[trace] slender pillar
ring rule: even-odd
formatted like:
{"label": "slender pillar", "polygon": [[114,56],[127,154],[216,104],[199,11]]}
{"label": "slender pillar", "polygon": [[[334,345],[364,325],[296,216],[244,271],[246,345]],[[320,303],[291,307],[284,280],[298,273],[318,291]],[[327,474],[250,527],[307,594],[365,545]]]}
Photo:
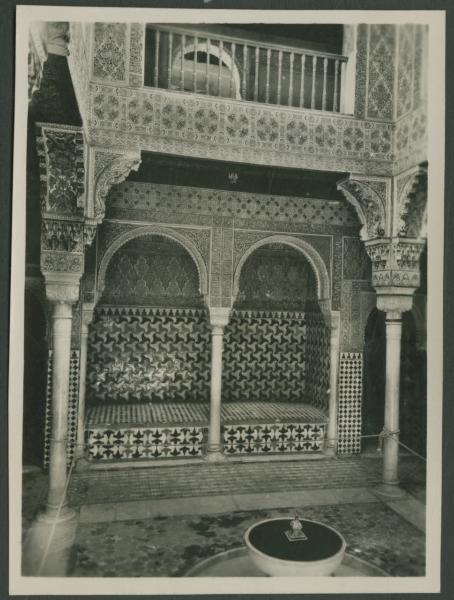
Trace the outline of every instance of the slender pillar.
{"label": "slender pillar", "polygon": [[73,516],[73,512],[67,505],[65,494],[65,489],[67,473],[67,437],[68,401],[70,366],[71,335],[72,315],[72,303],[67,301],[54,301],[53,305],[52,324],[53,331],[52,374],[52,426],[50,442],[49,475],[49,483],[48,496],[45,515],[49,517],[57,516],[61,519]]}
{"label": "slender pillar", "polygon": [[333,456],[336,454],[337,446],[337,402],[338,380],[339,356],[340,317],[339,312],[331,312],[330,356],[330,377],[328,426],[326,436],[326,445],[324,451],[325,455]]}
{"label": "slender pillar", "polygon": [[401,346],[402,320],[402,313],[411,309],[412,303],[412,291],[408,290],[405,294],[377,294],[377,308],[386,313],[386,368],[385,391],[385,404],[383,436],[383,465],[382,482],[377,488],[376,492],[384,497],[395,498],[405,496],[405,492],[399,486],[398,470],[399,466],[399,417]]}
{"label": "slender pillar", "polygon": [[208,436],[207,454],[206,456],[207,460],[214,461],[222,460],[224,458],[223,449],[223,443],[221,433],[221,404],[222,382],[222,365],[223,339],[224,329],[227,324],[229,319],[230,309],[222,308],[210,308],[210,314],[211,336],[211,384],[210,407],[210,418]]}
{"label": "slender pillar", "polygon": [[94,312],[93,305],[84,303],[82,307],[81,338],[80,344],[79,387],[77,433],[76,458],[78,462],[76,467],[80,468],[83,466],[85,455],[85,413],[86,382],[87,360],[87,356],[88,334],[89,326],[92,321]]}
{"label": "slender pillar", "polygon": [[402,314],[398,312],[386,312],[386,370],[384,427],[383,434],[384,438],[383,455],[383,486],[378,490],[389,495],[402,495],[402,490],[398,487],[399,481],[398,474],[399,452],[399,414],[400,384],[401,343],[402,321]]}

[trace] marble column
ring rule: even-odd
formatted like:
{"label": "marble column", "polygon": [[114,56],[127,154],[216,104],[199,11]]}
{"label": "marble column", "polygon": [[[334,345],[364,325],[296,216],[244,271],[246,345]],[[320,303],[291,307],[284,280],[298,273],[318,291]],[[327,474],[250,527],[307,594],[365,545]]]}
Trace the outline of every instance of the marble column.
{"label": "marble column", "polygon": [[72,316],[74,303],[66,301],[54,301],[52,315],[52,339],[53,343],[52,356],[52,426],[50,440],[49,473],[49,482],[48,495],[45,515],[49,518],[55,518],[62,519],[73,516],[73,512],[67,505],[66,495],[67,461],[68,398],[69,388]]}
{"label": "marble column", "polygon": [[85,463],[85,418],[86,412],[85,408],[86,386],[87,356],[88,334],[89,326],[92,321],[94,312],[94,305],[91,303],[84,303],[82,307],[81,337],[80,344],[79,390],[78,403],[77,428],[77,440],[76,451],[77,467],[82,468]]}
{"label": "marble column", "polygon": [[328,423],[324,453],[329,456],[336,456],[337,446],[337,416],[338,394],[339,349],[340,341],[340,312],[332,312],[330,327],[331,331],[330,336],[330,385],[329,394]]}
{"label": "marble column", "polygon": [[221,432],[221,405],[222,383],[222,364],[223,342],[224,328],[228,324],[230,312],[230,308],[210,308],[211,342],[211,383],[210,406],[210,417],[208,435],[208,441],[206,459],[210,461],[216,461],[224,459],[223,448],[223,442]]}
{"label": "marble column", "polygon": [[386,365],[384,426],[383,431],[383,461],[382,484],[378,485],[377,492],[381,495],[392,498],[402,497],[405,493],[399,486],[399,413],[400,391],[401,344],[402,322],[402,313],[411,309],[412,303],[412,296],[396,297],[377,296],[377,308],[386,312]]}

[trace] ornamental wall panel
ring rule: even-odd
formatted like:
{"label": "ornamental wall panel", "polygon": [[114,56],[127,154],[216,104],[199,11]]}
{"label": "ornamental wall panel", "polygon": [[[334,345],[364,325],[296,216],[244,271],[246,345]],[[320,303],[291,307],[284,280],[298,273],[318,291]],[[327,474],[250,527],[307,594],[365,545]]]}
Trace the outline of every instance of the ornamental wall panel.
{"label": "ornamental wall panel", "polygon": [[312,168],[332,171],[383,174],[390,174],[392,167],[393,132],[391,123],[366,121],[342,115],[237,101],[149,88],[140,89],[98,84],[93,83],[90,88],[89,132],[92,143],[101,146],[169,153],[179,155],[301,168]]}

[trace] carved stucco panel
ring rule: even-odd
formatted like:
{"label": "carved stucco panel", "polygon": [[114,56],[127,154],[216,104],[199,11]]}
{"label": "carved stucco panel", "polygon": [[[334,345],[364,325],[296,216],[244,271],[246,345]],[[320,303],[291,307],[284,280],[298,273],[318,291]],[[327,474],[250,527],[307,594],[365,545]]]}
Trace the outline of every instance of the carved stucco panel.
{"label": "carved stucco panel", "polygon": [[367,118],[393,119],[394,80],[395,48],[396,36],[396,27],[392,25],[369,24],[368,27],[369,32],[368,41],[368,77],[367,100]]}
{"label": "carved stucco panel", "polygon": [[94,24],[93,33],[93,55],[92,74],[93,78],[110,82],[120,82],[127,83],[128,79],[129,46],[128,42],[129,32],[129,25],[126,23],[103,23],[98,22]]}
{"label": "carved stucco panel", "polygon": [[129,61],[129,86],[143,86],[144,57],[145,35],[145,23],[131,23],[130,28]]}
{"label": "carved stucco panel", "polygon": [[102,221],[105,215],[106,201],[109,192],[112,186],[124,181],[131,171],[139,168],[141,160],[140,153],[134,152],[127,152],[121,153],[104,150],[93,149],[90,153],[89,180],[89,190],[90,192],[87,210],[89,216],[98,222]]}
{"label": "carved stucco panel", "polygon": [[189,96],[166,90],[125,88],[92,84],[89,126],[92,141],[98,145],[166,152],[235,161],[342,171],[389,173],[392,165],[392,126],[388,123],[363,121],[339,115],[311,113],[303,110],[263,105],[246,105],[226,99],[193,95]]}
{"label": "carved stucco panel", "polygon": [[37,148],[39,160],[41,187],[41,207],[43,212],[78,216],[83,215],[85,203],[85,159],[84,138],[81,128],[55,125],[37,124]]}
{"label": "carved stucco panel", "polygon": [[427,206],[427,168],[418,166],[406,173],[396,178],[396,198],[395,221],[394,234],[401,237],[417,238],[426,236]]}
{"label": "carved stucco panel", "polygon": [[389,212],[391,197],[391,179],[368,178],[356,175],[352,175],[347,179],[340,181],[337,186],[356,211],[359,219],[363,226],[360,232],[360,236],[362,240],[372,239],[381,237],[385,235],[389,227],[386,217]]}

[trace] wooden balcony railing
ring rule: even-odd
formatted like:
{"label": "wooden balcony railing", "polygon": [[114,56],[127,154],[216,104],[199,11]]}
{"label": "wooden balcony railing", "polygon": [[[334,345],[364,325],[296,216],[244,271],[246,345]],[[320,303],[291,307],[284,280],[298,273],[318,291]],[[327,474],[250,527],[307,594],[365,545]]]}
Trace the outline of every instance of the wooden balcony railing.
{"label": "wooden balcony railing", "polygon": [[347,60],[345,56],[308,50],[292,47],[253,42],[238,38],[214,35],[178,27],[154,26],[147,29],[147,53],[145,65],[145,85],[162,88],[264,103],[339,112],[343,74]]}

